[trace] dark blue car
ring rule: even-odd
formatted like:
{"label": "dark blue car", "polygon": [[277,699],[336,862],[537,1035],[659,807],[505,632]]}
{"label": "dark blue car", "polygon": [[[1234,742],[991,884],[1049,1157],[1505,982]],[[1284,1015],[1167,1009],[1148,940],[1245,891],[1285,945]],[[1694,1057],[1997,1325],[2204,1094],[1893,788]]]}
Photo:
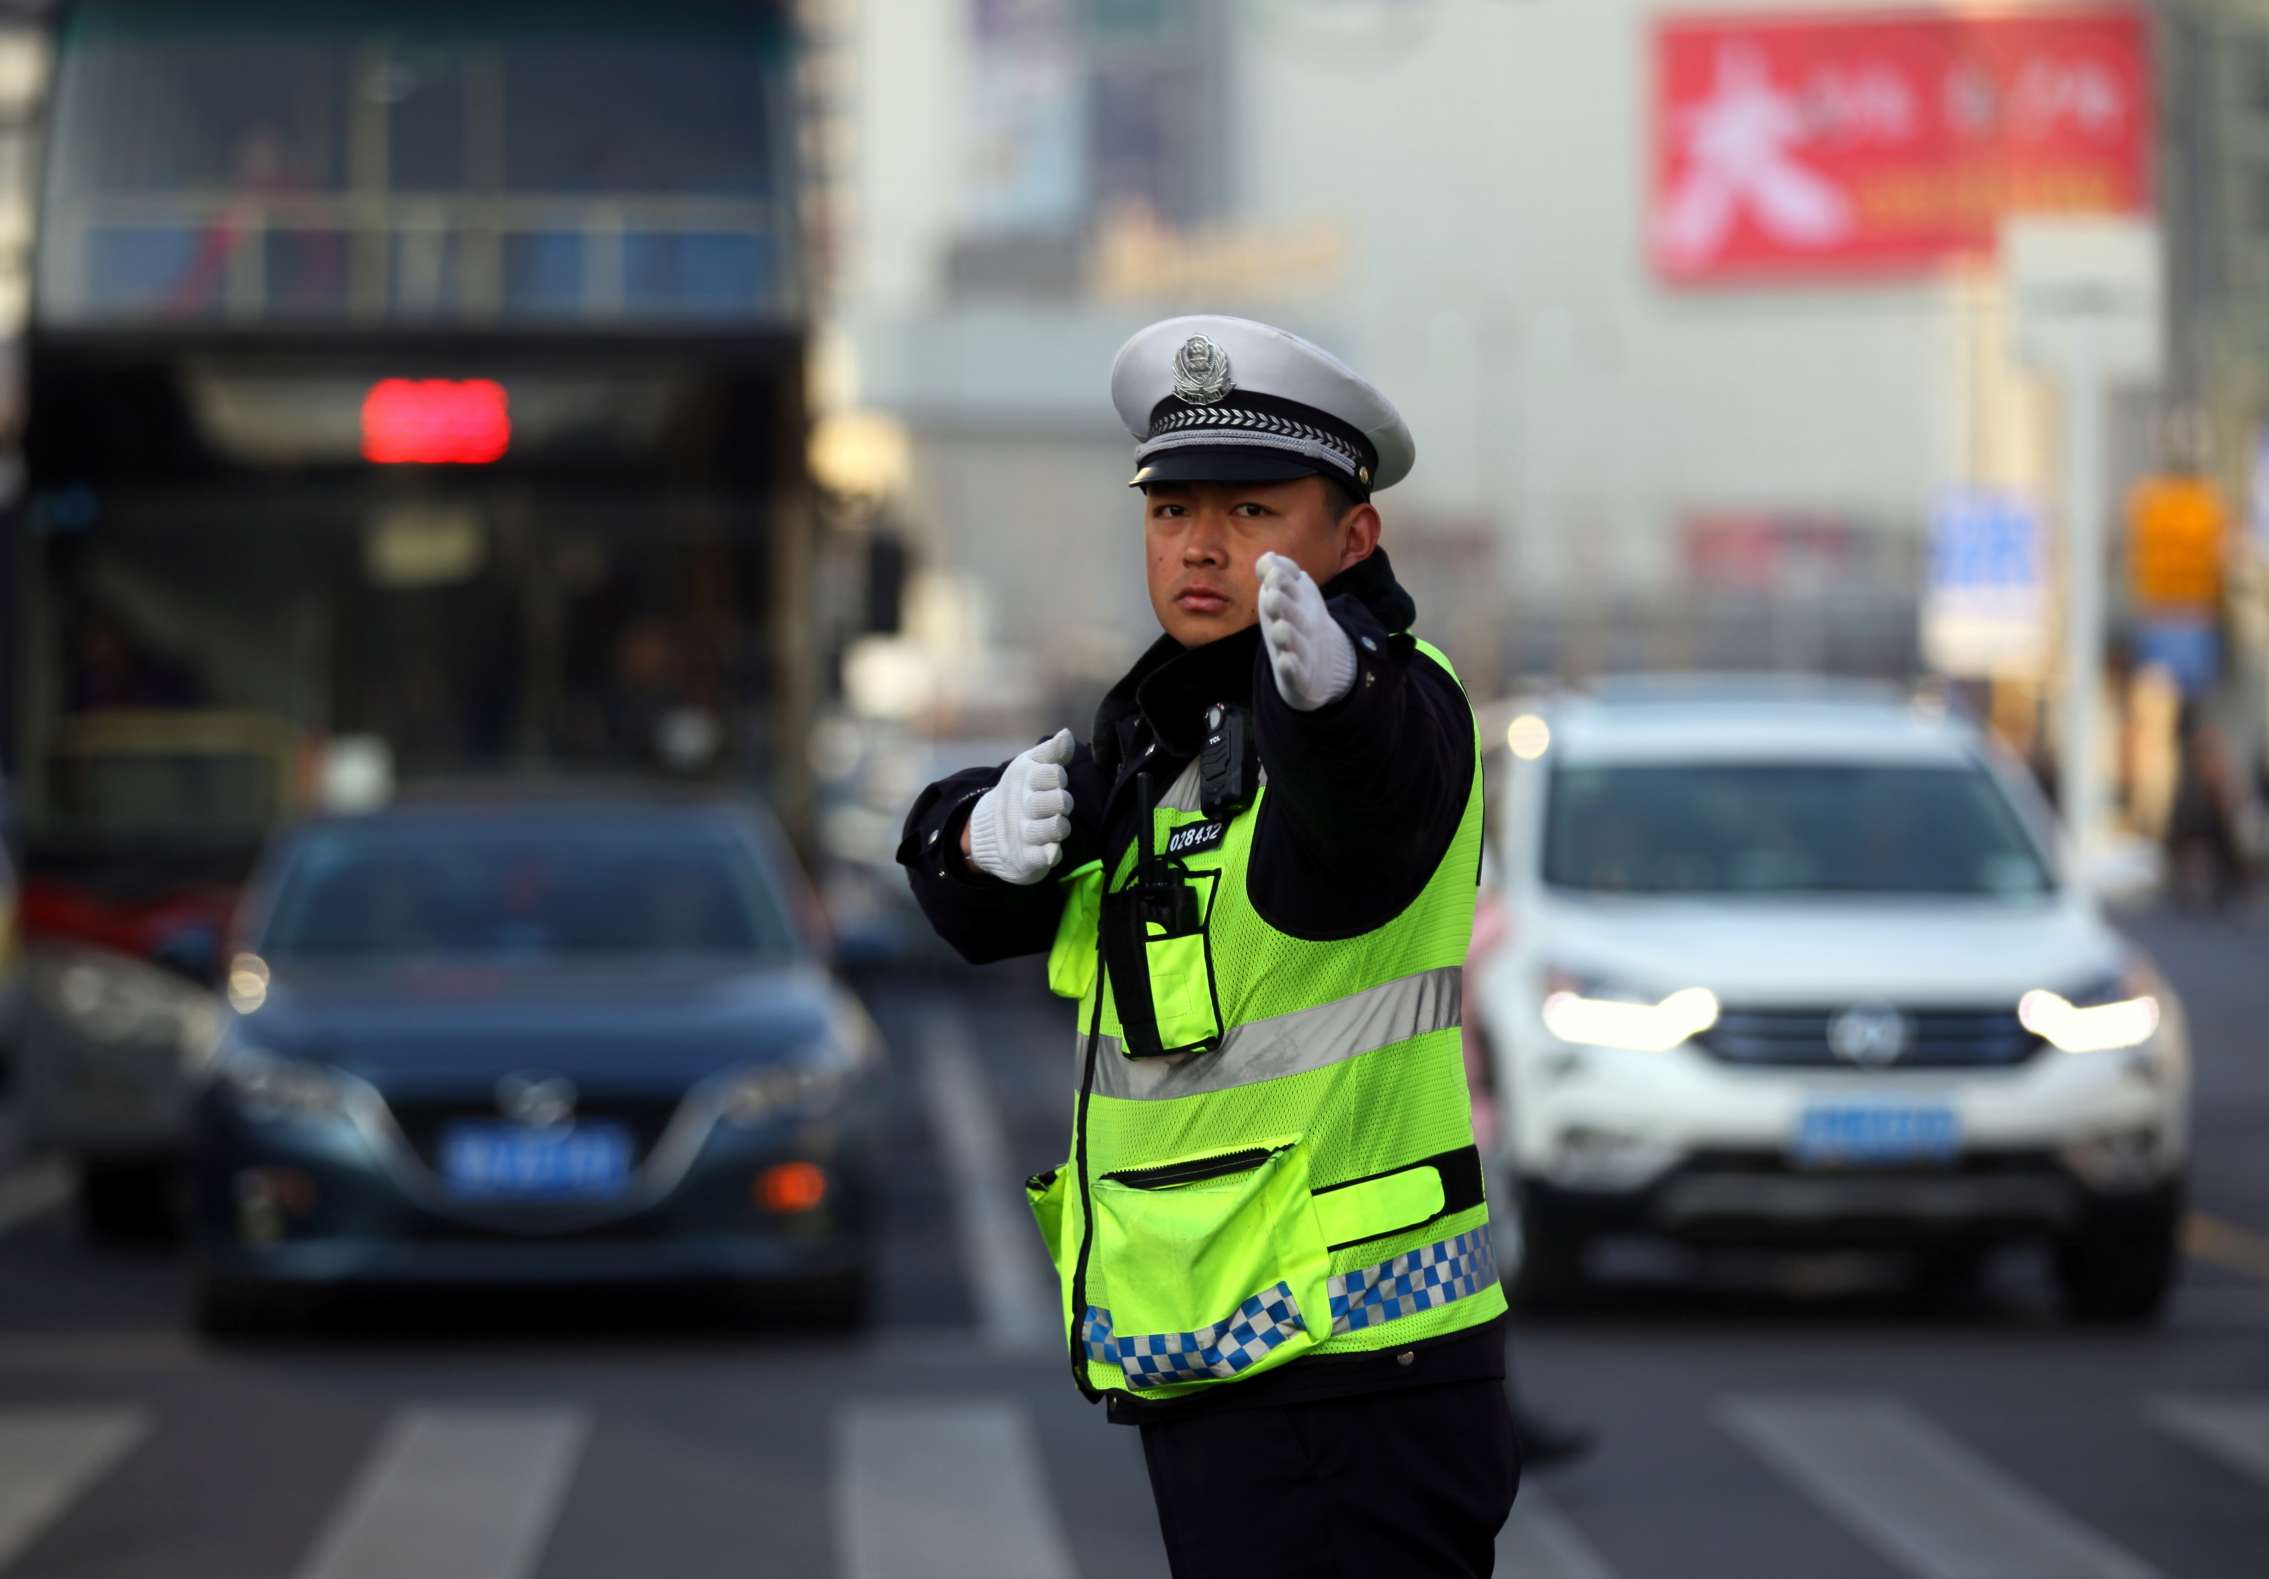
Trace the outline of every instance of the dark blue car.
{"label": "dark blue car", "polygon": [[601,1281],[725,1282],[778,1290],[800,1310],[856,1320],[867,1291],[882,1058],[872,1021],[831,975],[802,918],[811,912],[800,878],[768,822],[726,806],[629,801],[414,806],[305,824],[278,838],[249,891],[226,966],[227,1025],[196,1097],[197,1315],[211,1332],[258,1326],[278,1310],[278,1292],[365,1285],[588,1284]]}

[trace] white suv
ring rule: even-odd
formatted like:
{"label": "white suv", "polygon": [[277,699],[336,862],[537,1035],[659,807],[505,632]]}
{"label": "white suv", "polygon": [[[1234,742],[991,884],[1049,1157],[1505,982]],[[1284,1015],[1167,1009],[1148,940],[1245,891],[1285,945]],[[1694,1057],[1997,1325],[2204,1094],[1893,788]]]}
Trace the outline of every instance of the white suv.
{"label": "white suv", "polygon": [[1539,1303],[1580,1280],[1587,1243],[1606,1234],[1641,1234],[1693,1244],[1914,1247],[1955,1268],[2012,1239],[2049,1239],[2071,1313],[2101,1319],[2148,1320],[2162,1305],[2178,1265],[2190,1078],[2183,1012],[2165,983],[2068,879],[2053,818],[2018,768],[1968,724],[1888,692],[1631,682],[1520,712],[1507,731],[1512,770],[1496,771],[1486,903],[1500,907],[1502,941],[1475,958],[1469,1012],[1485,1035],[1503,1114],[1500,1165],[1511,1186],[1502,1231],[1517,1296]]}

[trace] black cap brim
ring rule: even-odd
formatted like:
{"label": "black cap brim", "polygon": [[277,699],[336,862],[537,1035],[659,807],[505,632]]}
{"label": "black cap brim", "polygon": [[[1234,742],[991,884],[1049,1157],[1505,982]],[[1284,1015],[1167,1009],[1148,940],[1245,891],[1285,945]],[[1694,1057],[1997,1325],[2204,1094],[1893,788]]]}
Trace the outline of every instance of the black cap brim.
{"label": "black cap brim", "polygon": [[1220,448],[1193,446],[1156,455],[1141,466],[1128,485],[1142,488],[1154,483],[1247,482],[1291,481],[1310,476],[1333,477],[1353,490],[1354,481],[1323,462],[1315,462],[1298,455],[1261,447]]}

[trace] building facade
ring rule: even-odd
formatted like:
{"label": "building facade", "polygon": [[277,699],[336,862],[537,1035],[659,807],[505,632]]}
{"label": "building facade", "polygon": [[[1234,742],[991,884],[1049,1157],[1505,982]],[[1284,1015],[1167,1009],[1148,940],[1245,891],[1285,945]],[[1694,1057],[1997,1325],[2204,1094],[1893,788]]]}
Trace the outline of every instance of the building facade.
{"label": "building facade", "polygon": [[[1390,545],[1437,633],[1483,678],[1654,665],[1912,671],[1930,521],[1947,499],[1975,489],[2012,490],[2054,519],[2054,392],[2013,362],[1989,212],[2010,200],[2145,215],[2156,206],[2148,12],[2115,5],[2089,11],[2128,33],[2100,47],[2005,25],[2072,15],[2070,4],[1992,7],[2005,31],[1958,47],[2006,74],[1957,84],[1935,33],[1848,46],[1837,29],[1860,22],[1940,24],[1971,12],[1804,0],[1708,7],[1681,0],[1256,0],[1236,7],[945,0],[887,10],[866,1],[846,34],[856,60],[851,209],[835,307],[847,403],[889,411],[909,433],[908,509],[932,565],[983,589],[1003,630],[1057,658],[1097,647],[1096,610],[1121,654],[1150,629],[1134,578],[1133,513],[1110,503],[1128,451],[1105,400],[1103,368],[1125,332],[1168,311],[1217,310],[1274,318],[1337,349],[1402,403],[1420,442],[1417,472],[1383,501]],[[1716,101],[1673,100],[1677,51],[1738,74],[1750,41],[1708,31],[1723,14],[1794,36],[1765,63],[1783,151],[1836,175],[1837,139],[1866,180],[1865,135],[1912,132],[1962,85],[1981,126],[2016,125],[2029,94],[2047,106],[2054,167],[1993,186],[2008,138],[1969,159],[1927,151],[1853,196],[1868,223],[1945,189],[1970,207],[1956,233],[1890,247],[1866,234],[1806,267],[1700,270],[1666,259],[1663,229],[1688,118]],[[2104,463],[2114,492],[2151,459],[2155,391],[2124,393]],[[1153,75],[1114,75],[1131,51]],[[1165,96],[1129,120],[1144,85]]]}

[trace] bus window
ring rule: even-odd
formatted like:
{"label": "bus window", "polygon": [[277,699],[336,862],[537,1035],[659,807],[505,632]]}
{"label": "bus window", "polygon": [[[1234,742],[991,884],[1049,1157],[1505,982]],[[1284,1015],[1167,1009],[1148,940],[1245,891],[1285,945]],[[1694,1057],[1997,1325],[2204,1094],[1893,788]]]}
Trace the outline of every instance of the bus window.
{"label": "bus window", "polygon": [[796,317],[787,26],[775,9],[660,1],[635,7],[492,4],[413,10],[369,0],[279,13],[123,0],[91,0],[71,10],[59,38],[37,307],[42,323],[481,320],[782,321]]}

